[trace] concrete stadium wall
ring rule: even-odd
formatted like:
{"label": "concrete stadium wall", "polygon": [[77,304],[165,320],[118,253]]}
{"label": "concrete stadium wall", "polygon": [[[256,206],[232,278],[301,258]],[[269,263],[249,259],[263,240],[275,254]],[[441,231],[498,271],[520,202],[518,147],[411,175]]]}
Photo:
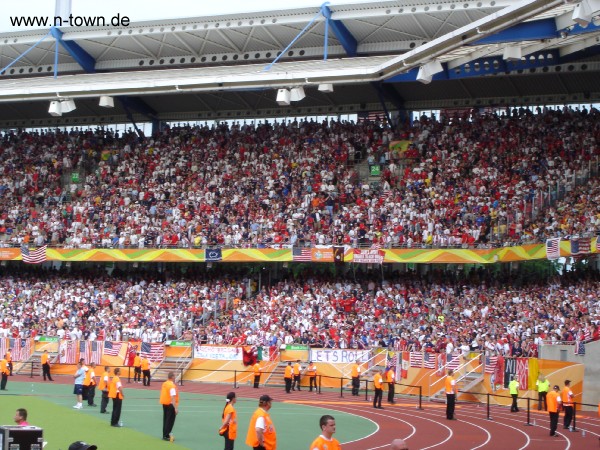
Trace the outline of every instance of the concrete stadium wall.
{"label": "concrete stadium wall", "polygon": [[540,348],[540,359],[555,360],[579,363],[585,365],[583,393],[581,402],[597,406],[600,402],[600,383],[596,381],[600,378],[600,341],[585,344],[586,355],[575,355],[573,345],[545,345]]}

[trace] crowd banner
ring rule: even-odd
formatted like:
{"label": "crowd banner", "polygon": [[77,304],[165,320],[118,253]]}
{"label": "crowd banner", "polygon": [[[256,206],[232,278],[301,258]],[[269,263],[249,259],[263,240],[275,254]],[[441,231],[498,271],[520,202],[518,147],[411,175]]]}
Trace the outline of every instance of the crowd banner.
{"label": "crowd banner", "polygon": [[382,264],[384,260],[385,254],[384,250],[376,249],[354,249],[354,253],[353,262],[360,264]]}
{"label": "crowd banner", "polygon": [[232,361],[237,360],[242,361],[243,356],[241,347],[223,346],[201,345],[196,345],[194,348],[194,358],[216,360],[225,360]]}
{"label": "crowd banner", "polygon": [[367,350],[341,349],[310,349],[310,354],[309,359],[314,362],[319,363],[319,362],[326,363],[348,363],[359,362],[361,363],[369,361],[371,356],[371,351]]}

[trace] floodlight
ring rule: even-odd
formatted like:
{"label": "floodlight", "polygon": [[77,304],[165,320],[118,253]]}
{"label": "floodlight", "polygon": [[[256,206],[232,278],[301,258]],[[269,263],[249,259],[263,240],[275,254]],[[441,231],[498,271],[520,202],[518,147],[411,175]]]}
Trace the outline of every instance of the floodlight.
{"label": "floodlight", "polygon": [[99,102],[99,106],[102,107],[109,108],[113,108],[114,106],[114,101],[113,97],[109,96],[100,96]]}
{"label": "floodlight", "polygon": [[290,104],[290,100],[291,94],[289,90],[287,89],[280,89],[277,91],[277,95],[276,100],[279,105],[284,106],[289,106]]}
{"label": "floodlight", "polygon": [[55,117],[60,116],[62,115],[62,111],[61,102],[59,101],[51,101],[49,106],[49,110],[48,111],[50,115]]}
{"label": "floodlight", "polygon": [[299,86],[301,87],[296,87],[291,89],[291,95],[290,100],[293,101],[299,101],[306,97],[303,87]]}

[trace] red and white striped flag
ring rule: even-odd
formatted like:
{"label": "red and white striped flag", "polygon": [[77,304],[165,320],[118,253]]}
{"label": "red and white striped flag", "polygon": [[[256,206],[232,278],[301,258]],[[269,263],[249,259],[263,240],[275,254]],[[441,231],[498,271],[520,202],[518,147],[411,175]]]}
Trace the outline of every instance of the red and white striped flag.
{"label": "red and white striped flag", "polygon": [[47,259],[46,252],[47,246],[45,245],[36,249],[32,251],[29,250],[28,246],[25,244],[21,246],[21,254],[23,263],[37,264],[44,263]]}
{"label": "red and white striped flag", "polygon": [[59,362],[62,364],[75,364],[77,361],[77,347],[75,341],[65,340],[61,340],[59,347]]}
{"label": "red and white striped flag", "polygon": [[486,358],[485,373],[491,374],[495,372],[496,367],[498,359],[498,356],[490,356]]}
{"label": "red and white striped flag", "polygon": [[423,353],[421,352],[410,352],[410,366],[413,367],[419,367],[419,368],[423,367]]}
{"label": "red and white striped flag", "polygon": [[460,353],[458,352],[454,352],[453,351],[451,360],[447,361],[447,369],[450,370],[450,369],[455,370],[460,366]]}
{"label": "red and white striped flag", "polygon": [[141,347],[140,356],[147,359],[152,362],[159,362],[163,360],[165,352],[164,345],[161,343],[150,343],[142,342]]}
{"label": "red and white striped flag", "polygon": [[108,356],[118,356],[123,344],[119,342],[104,341],[104,354]]}
{"label": "red and white striped flag", "polygon": [[17,338],[13,339],[9,339],[9,344],[13,351],[12,354],[12,359],[16,361],[27,361],[31,355],[31,344],[29,339],[21,339]]}
{"label": "red and white striped flag", "polygon": [[560,238],[551,238],[546,241],[546,247],[547,259],[550,260],[554,260],[559,258],[560,256]]}
{"label": "red and white striped flag", "polygon": [[424,355],[424,367],[430,369],[436,369],[437,363],[437,359],[435,353],[425,352]]}
{"label": "red and white striped flag", "polygon": [[100,342],[94,341],[80,341],[80,358],[84,358],[84,361],[89,364],[89,363],[93,362],[97,364],[101,364],[102,350],[103,347]]}

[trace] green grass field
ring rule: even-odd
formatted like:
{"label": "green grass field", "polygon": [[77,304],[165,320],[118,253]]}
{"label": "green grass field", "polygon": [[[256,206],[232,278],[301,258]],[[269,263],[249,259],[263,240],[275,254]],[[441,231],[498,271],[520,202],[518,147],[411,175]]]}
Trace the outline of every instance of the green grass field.
{"label": "green grass field", "polygon": [[[71,408],[75,403],[71,385],[42,383],[9,382],[7,391],[0,394],[0,420],[2,425],[12,425],[16,408],[26,408],[29,414],[28,423],[44,429],[45,450],[67,450],[70,443],[79,440],[98,445],[99,450],[201,449],[218,450],[223,448],[223,438],[217,435],[225,395],[230,388],[224,386],[222,397],[181,392],[180,409],[173,432],[176,438],[175,444],[162,441],[162,409],[158,402],[159,392],[125,387],[125,396],[121,418],[124,428],[110,428],[110,414],[100,414],[98,409],[85,406],[82,411]],[[277,431],[279,450],[305,450],[319,433],[318,422],[321,415],[329,413],[335,416],[337,424],[336,436],[342,443],[361,438],[374,432],[377,428],[374,423],[354,415],[332,411],[322,407],[281,403],[274,401],[270,412]],[[236,409],[238,413],[238,437],[235,445],[236,449],[247,449],[245,438],[250,416],[257,406],[257,399],[238,398]],[[101,402],[97,394],[96,403]]]}

